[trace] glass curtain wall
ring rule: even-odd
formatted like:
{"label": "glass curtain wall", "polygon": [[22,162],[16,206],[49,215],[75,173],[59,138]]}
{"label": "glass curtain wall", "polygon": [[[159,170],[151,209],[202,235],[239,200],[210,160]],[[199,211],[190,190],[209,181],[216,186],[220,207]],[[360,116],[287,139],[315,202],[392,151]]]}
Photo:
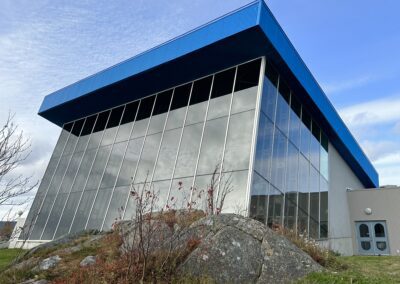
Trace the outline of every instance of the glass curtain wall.
{"label": "glass curtain wall", "polygon": [[302,104],[273,66],[267,62],[264,81],[259,122],[253,180],[251,194],[250,215],[254,218],[271,226],[283,226],[315,239],[328,238],[328,139],[312,116],[308,112],[306,106]]}
{"label": "glass curtain wall", "polygon": [[246,212],[247,206],[246,196],[255,110],[260,74],[261,58],[240,65],[109,110],[65,124],[28,216],[26,232],[21,238],[26,238],[28,233],[30,240],[50,240],[66,234],[86,229],[109,229],[116,220],[132,218],[135,209],[130,194],[131,189],[148,184],[157,192],[160,201],[159,208],[166,206],[186,207],[187,202],[196,198],[195,191],[206,190],[211,184],[211,179],[215,171],[219,186],[217,190],[223,192],[226,184],[229,192],[225,200],[223,211],[241,213]]}

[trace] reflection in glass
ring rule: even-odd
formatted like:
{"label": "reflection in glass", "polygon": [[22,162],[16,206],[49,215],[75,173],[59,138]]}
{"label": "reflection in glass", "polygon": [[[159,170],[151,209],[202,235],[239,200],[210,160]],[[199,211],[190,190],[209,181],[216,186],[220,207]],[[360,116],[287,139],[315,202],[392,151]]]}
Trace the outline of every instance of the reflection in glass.
{"label": "reflection in glass", "polygon": [[385,237],[385,230],[383,225],[379,223],[377,223],[377,225],[376,223],[374,227],[375,237],[381,238],[379,237]]}
{"label": "reflection in glass", "polygon": [[97,118],[97,115],[93,115],[86,118],[86,119],[80,135],[79,139],[75,148],[75,152],[85,151],[83,150],[85,150],[89,140],[90,134],[91,134],[95,123]]}
{"label": "reflection in glass", "polygon": [[60,218],[62,211],[62,210],[67,199],[68,194],[59,194],[56,199],[54,203],[53,208],[47,221],[47,223],[42,236],[41,239],[44,240],[51,240],[54,234],[58,221]]}
{"label": "reflection in glass", "polygon": [[221,197],[224,191],[229,188],[229,194],[227,194],[222,209],[222,213],[226,213],[245,214],[248,205],[247,194],[246,196],[247,189],[248,175],[248,171],[226,172],[222,173],[220,185],[218,191],[220,192],[217,194]]}
{"label": "reflection in glass", "polygon": [[124,160],[119,173],[117,182],[117,186],[130,185],[134,176],[140,153],[144,139],[144,137],[131,140],[129,142],[124,159]]}
{"label": "reflection in glass", "polygon": [[164,128],[165,121],[167,116],[167,114],[171,101],[172,94],[173,90],[169,90],[159,93],[157,96],[156,101],[150,123],[147,135],[156,134],[154,133],[162,132]]}
{"label": "reflection in glass", "polygon": [[250,213],[250,217],[255,219],[263,223],[266,223],[267,212],[268,198],[268,190],[269,184],[266,180],[256,173],[254,173],[253,178],[253,183],[251,189],[251,194]]}
{"label": "reflection in glass", "polygon": [[145,142],[138,167],[136,175],[134,179],[135,183],[150,182],[151,176],[152,176],[156,160],[157,152],[160,143],[161,137],[161,133],[160,133],[149,136],[146,137]]}
{"label": "reflection in glass", "polygon": [[313,120],[312,122],[312,132],[310,146],[310,158],[311,164],[317,169],[321,168],[320,167],[320,129]]}
{"label": "reflection in glass", "polygon": [[65,156],[71,154],[74,150],[80,134],[82,127],[84,123],[84,119],[80,119],[74,123],[72,130],[68,138],[68,140],[63,152],[63,156]]}
{"label": "reflection in glass", "polygon": [[328,236],[328,183],[321,175],[320,180],[320,238],[327,238]]}
{"label": "reflection in glass", "polygon": [[99,145],[103,135],[104,130],[106,126],[110,112],[109,110],[103,112],[98,115],[92,134],[90,136],[89,143],[87,147],[87,149],[91,149],[98,148]]}
{"label": "reflection in glass", "polygon": [[209,98],[213,76],[211,76],[198,80],[194,82],[188,111],[186,121],[186,125],[192,124],[204,121],[207,106],[207,102]]}
{"label": "reflection in glass", "polygon": [[108,146],[105,146],[100,148],[98,151],[90,173],[88,179],[86,186],[86,190],[95,189],[97,189],[100,183],[110,152],[111,148],[111,145]]}
{"label": "reflection in glass", "polygon": [[107,204],[111,197],[112,191],[111,189],[108,189],[104,190],[98,191],[92,210],[90,214],[89,220],[86,229],[95,229],[100,230],[105,216],[106,212],[105,204]]}
{"label": "reflection in glass", "polygon": [[279,93],[277,103],[276,124],[276,125],[288,138],[289,116],[289,109],[290,91],[286,84],[281,80],[280,79],[279,89]]}
{"label": "reflection in glass", "polygon": [[253,131],[254,111],[248,111],[239,114],[233,115],[230,117],[225,153],[223,165],[223,170],[226,171],[241,170],[248,169]]}
{"label": "reflection in glass", "polygon": [[319,177],[320,179],[319,173],[313,168],[315,167],[310,167],[310,186],[309,184],[310,190],[310,211],[309,232],[309,236],[314,239],[317,239],[319,236],[319,181]]}
{"label": "reflection in glass", "polygon": [[89,216],[90,210],[94,201],[96,193],[96,190],[92,190],[88,191],[84,191],[82,196],[78,207],[76,211],[74,220],[69,233],[73,233],[81,231],[85,229],[86,222]]}
{"label": "reflection in glass", "polygon": [[133,130],[131,135],[131,139],[141,137],[145,135],[147,130],[148,125],[150,120],[149,118],[152,112],[153,106],[155,99],[155,95],[142,99],[140,105],[134,125]]}
{"label": "reflection in glass", "polygon": [[107,163],[100,186],[100,188],[112,188],[114,185],[118,172],[120,168],[124,153],[128,142],[123,142],[114,145]]}
{"label": "reflection in glass", "polygon": [[228,115],[233,89],[233,85],[235,73],[235,67],[230,69],[219,73],[217,73],[214,77],[213,87],[209,104],[208,115],[207,120]]}
{"label": "reflection in glass", "polygon": [[277,225],[281,226],[282,224],[283,219],[284,197],[283,193],[278,190],[278,189],[271,185],[270,188],[269,198],[268,209],[268,217],[267,224],[271,227],[275,227],[273,226]]}
{"label": "reflection in glass", "polygon": [[170,130],[165,132],[163,138],[157,163],[154,176],[153,181],[168,179],[170,179],[172,175],[173,169],[174,164],[177,153],[179,142],[179,140],[182,129],[176,129]]}
{"label": "reflection in glass", "polygon": [[276,129],[275,132],[273,152],[273,159],[272,174],[271,178],[272,182],[276,187],[282,191],[284,191],[285,185],[285,175],[286,161],[287,143],[287,139],[280,131]]}
{"label": "reflection in glass", "polygon": [[57,238],[68,233],[73,217],[78,205],[81,194],[80,192],[72,192],[69,196],[67,201],[63,212],[56,232],[53,238]]}
{"label": "reflection in glass", "polygon": [[261,175],[268,180],[270,180],[270,174],[271,162],[273,139],[273,132],[274,128],[272,123],[267,118],[263,113],[261,113],[259,123],[259,127],[257,139],[256,154],[254,168]]}
{"label": "reflection in glass", "polygon": [[196,125],[185,126],[181,143],[178,156],[174,177],[179,178],[189,176],[193,176],[197,159],[199,148],[202,129],[203,126],[201,122],[200,124],[194,124]]}
{"label": "reflection in glass", "polygon": [[30,240],[31,239],[39,240],[50,212],[51,208],[56,197],[56,194],[51,193],[46,196],[41,209],[40,210],[30,236]]}
{"label": "reflection in glass", "polygon": [[311,134],[311,119],[310,117],[303,108],[302,111],[302,122],[300,127],[301,133],[301,140],[300,149],[304,156],[308,159],[309,159],[310,146]]}
{"label": "reflection in glass", "polygon": [[325,179],[328,180],[329,180],[329,171],[328,152],[328,139],[324,133],[322,131],[321,133],[321,139],[320,158],[320,172]]}
{"label": "reflection in glass", "polygon": [[371,242],[369,241],[362,241],[361,243],[361,247],[365,250],[370,250],[371,248]]}
{"label": "reflection in glass", "polygon": [[300,119],[301,113],[301,106],[300,104],[292,93],[291,100],[290,118],[289,127],[289,138],[292,143],[298,148],[300,148],[300,127],[301,123]]}
{"label": "reflection in glass", "polygon": [[107,123],[106,130],[104,131],[104,135],[101,144],[102,146],[111,144],[114,142],[115,136],[117,132],[124,109],[124,105],[116,108],[112,109],[109,119]]}
{"label": "reflection in glass", "polygon": [[75,177],[77,172],[84,153],[82,152],[78,152],[73,154],[72,158],[69,163],[68,168],[63,178],[61,186],[59,190],[60,193],[68,193],[70,190]]}
{"label": "reflection in glass", "polygon": [[169,114],[168,119],[166,126],[166,130],[182,127],[184,120],[186,112],[192,86],[192,83],[189,83],[175,88]]}
{"label": "reflection in glass", "polygon": [[297,231],[302,234],[304,233],[308,233],[309,199],[309,162],[305,159],[303,155],[299,155],[299,185],[298,208],[298,223],[297,221],[298,226]]}
{"label": "reflection in glass", "polygon": [[262,111],[266,114],[271,121],[275,121],[275,114],[277,98],[277,87],[279,74],[275,70],[270,64],[269,61],[266,61],[265,75],[264,82],[262,97],[261,107]]}
{"label": "reflection in glass", "polygon": [[121,120],[121,124],[118,130],[118,132],[116,138],[116,143],[127,140],[130,137],[135,118],[136,116],[137,110],[139,106],[139,101],[134,101],[136,102],[128,103],[126,106]]}
{"label": "reflection in glass", "polygon": [[93,150],[86,151],[82,160],[77,174],[71,189],[71,192],[81,191],[84,189],[85,183],[87,179],[93,162],[96,155],[96,149],[91,149]]}
{"label": "reflection in glass", "polygon": [[225,138],[226,129],[227,123],[227,117],[223,117],[206,122],[203,137],[200,154],[197,171],[197,175],[212,174],[216,168],[220,166]]}
{"label": "reflection in glass", "polygon": [[369,227],[365,224],[361,224],[359,227],[360,237],[364,238],[365,237],[370,237],[369,231]]}
{"label": "reflection in glass", "polygon": [[[107,230],[111,229],[113,223],[121,220],[123,215],[125,204],[126,206],[126,201],[128,197],[129,190],[130,186],[124,186],[120,187],[116,187],[114,190],[112,197],[108,206],[107,214],[105,219],[104,221],[103,230]],[[105,203],[108,204],[108,202]]]}
{"label": "reflection in glass", "polygon": [[72,130],[73,123],[68,123],[66,124],[65,124],[61,132],[60,136],[53,152],[53,157],[57,157],[61,155],[63,151],[69,135],[71,130]]}

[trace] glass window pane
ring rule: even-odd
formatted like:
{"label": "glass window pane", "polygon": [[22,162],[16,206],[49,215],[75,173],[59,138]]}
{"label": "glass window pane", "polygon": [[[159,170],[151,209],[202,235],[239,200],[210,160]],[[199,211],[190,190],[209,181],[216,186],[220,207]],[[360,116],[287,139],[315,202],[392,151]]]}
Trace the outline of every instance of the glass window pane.
{"label": "glass window pane", "polygon": [[[244,215],[247,211],[248,203],[246,196],[247,189],[248,175],[248,171],[226,172],[222,173],[221,180],[218,191],[219,198],[221,198],[225,192],[226,196],[222,208],[222,213],[232,213]],[[221,204],[217,204],[218,208]]]}
{"label": "glass window pane", "polygon": [[298,148],[300,148],[300,125],[301,123],[300,118],[301,106],[292,94],[291,101],[290,117],[289,128],[289,138],[292,143]]}
{"label": "glass window pane", "polygon": [[268,196],[269,184],[266,180],[256,173],[254,173],[253,179],[253,183],[251,189],[251,195],[250,214],[251,218],[253,218],[263,223],[266,223],[267,214]]}
{"label": "glass window pane", "polygon": [[166,130],[182,127],[185,116],[186,110],[188,103],[192,85],[192,83],[189,83],[178,87],[174,89],[173,97],[166,127]]}
{"label": "glass window pane", "polygon": [[286,165],[287,143],[287,139],[280,131],[276,129],[274,138],[273,157],[272,172],[271,181],[279,190],[284,191],[285,187],[285,173]]}
{"label": "glass window pane", "polygon": [[274,127],[267,117],[262,113],[260,116],[259,128],[258,132],[256,152],[255,163],[254,167],[257,172],[262,176],[268,180],[270,180],[271,159],[272,155],[273,133]]}
{"label": "glass window pane", "polygon": [[54,204],[46,226],[41,239],[44,240],[52,240],[57,224],[61,216],[61,214],[68,196],[67,194],[59,194],[56,199]]}
{"label": "glass window pane", "polygon": [[233,99],[232,108],[231,112],[235,113],[256,108],[255,107],[258,87],[261,60],[256,60],[239,66],[237,72],[235,87],[235,91]]}
{"label": "glass window pane", "polygon": [[309,234],[310,238],[317,239],[319,236],[319,231],[318,233],[319,227],[319,181],[320,177],[318,172],[312,167],[310,167],[310,213]]}
{"label": "glass window pane", "polygon": [[285,228],[292,229],[296,229],[297,209],[297,197],[298,193],[296,192],[286,192],[285,195],[285,207],[284,220],[284,224]]}
{"label": "glass window pane", "polygon": [[155,172],[153,179],[154,181],[168,179],[172,178],[173,168],[177,153],[179,142],[179,140],[182,129],[176,129],[170,130],[165,132],[162,142]]}
{"label": "glass window pane", "polygon": [[277,95],[278,74],[268,61],[266,61],[265,75],[262,98],[261,108],[264,113],[273,121],[275,121],[275,114]]}
{"label": "glass window pane", "polygon": [[117,186],[129,185],[132,183],[133,175],[134,175],[139,158],[140,153],[144,139],[143,137],[141,138],[134,139],[130,141],[129,142],[128,147],[125,156],[118,178],[117,182]]}
{"label": "glass window pane", "polygon": [[54,154],[50,160],[45,173],[41,181],[38,191],[38,193],[43,193],[44,195],[47,190],[57,166],[59,159],[59,157],[54,157]]}
{"label": "glass window pane", "polygon": [[78,172],[71,190],[73,192],[79,191],[83,191],[85,184],[87,179],[94,159],[96,155],[96,149],[91,149],[93,150],[86,151],[83,158],[79,168]]}
{"label": "glass window pane", "polygon": [[76,146],[75,151],[76,152],[84,151],[85,150],[89,140],[90,135],[92,132],[95,122],[96,122],[97,114],[96,115],[88,116],[90,117],[86,118],[84,125],[82,129],[81,134],[79,138],[78,142]]}
{"label": "glass window pane", "polygon": [[37,192],[32,205],[30,209],[25,222],[22,230],[19,236],[19,240],[31,239],[29,236],[32,231],[33,227],[33,223],[34,223],[38,213],[41,205],[44,198],[44,193],[38,192]]}
{"label": "glass window pane", "polygon": [[139,104],[139,101],[135,101],[126,105],[121,122],[121,124],[118,130],[118,131],[116,139],[116,143],[129,139],[132,129],[136,115]]}
{"label": "glass window pane", "polygon": [[131,139],[144,136],[146,133],[149,122],[149,118],[151,115],[155,99],[155,96],[151,96],[144,99],[142,99],[139,108],[136,119],[131,136]]}
{"label": "glass window pane", "polygon": [[328,236],[328,184],[326,180],[322,177],[320,179],[320,238],[327,238]]}
{"label": "glass window pane", "polygon": [[186,125],[192,124],[204,121],[207,104],[210,94],[211,85],[213,77],[211,76],[198,80],[194,82],[187,116],[186,121]]}
{"label": "glass window pane", "polygon": [[135,183],[140,183],[145,181],[150,182],[153,172],[159,147],[161,139],[161,133],[160,133],[149,136],[146,137],[145,142],[138,167],[137,173],[135,177]]}
{"label": "glass window pane", "polygon": [[200,175],[209,174],[213,173],[216,168],[220,166],[221,162],[226,130],[227,122],[227,117],[223,117],[206,122],[202,143],[198,165],[197,174]]}
{"label": "glass window pane", "polygon": [[375,237],[378,238],[384,238],[385,236],[385,230],[383,225],[379,223],[378,223],[374,225],[374,229]]}
{"label": "glass window pane", "polygon": [[71,187],[74,180],[77,172],[79,168],[79,165],[82,159],[84,152],[78,152],[73,154],[72,158],[69,164],[61,185],[60,190],[61,193],[66,193],[70,192]]}
{"label": "glass window pane", "polygon": [[284,192],[297,192],[298,190],[298,161],[299,153],[295,146],[291,143],[289,143],[288,146],[287,168],[286,177],[286,187],[285,185],[286,191]]}
{"label": "glass window pane", "polygon": [[68,138],[67,144],[66,145],[64,149],[63,155],[67,155],[71,154],[74,150],[80,134],[82,128],[84,123],[84,119],[80,119],[74,123],[72,130]]}
{"label": "glass window pane", "polygon": [[310,160],[316,169],[319,169],[320,155],[320,129],[313,120],[312,122],[312,132],[310,146]]}
{"label": "glass window pane", "polygon": [[284,201],[284,197],[283,193],[273,186],[271,184],[270,189],[268,207],[268,218],[267,222],[268,226],[273,227],[278,226],[282,226],[283,216]]}
{"label": "glass window pane", "polygon": [[364,238],[365,237],[370,237],[369,228],[366,224],[361,224],[359,227],[360,237]]}
{"label": "glass window pane", "polygon": [[98,147],[102,138],[104,130],[106,126],[110,112],[109,110],[99,114],[94,127],[93,132],[90,136],[89,145],[88,143],[87,149],[93,149]]}
{"label": "glass window pane", "polygon": [[208,115],[207,119],[211,119],[220,117],[228,115],[233,89],[233,85],[235,73],[235,68],[231,68],[231,69],[218,73],[214,76],[213,89],[211,95],[210,103],[209,104]]}
{"label": "glass window pane", "polygon": [[104,223],[103,230],[107,230],[111,229],[113,223],[121,220],[123,216],[124,209],[128,197],[129,191],[130,186],[121,186],[123,187],[118,187],[114,190],[109,206],[106,217]]}
{"label": "glass window pane", "polygon": [[[90,214],[89,220],[86,229],[95,229],[100,230],[106,213],[106,209],[109,203],[110,197],[111,199],[112,189],[108,189],[104,190],[98,191],[92,210]],[[89,207],[88,210],[90,210]]]}
{"label": "glass window pane", "polygon": [[69,134],[72,129],[73,123],[69,123],[65,124],[61,132],[60,136],[53,152],[53,157],[57,157],[61,155],[64,149],[66,143],[68,139]]}
{"label": "glass window pane", "polygon": [[324,133],[321,133],[321,138],[320,157],[320,172],[324,177],[327,180],[329,180],[329,169],[328,150],[328,139]]}
{"label": "glass window pane", "polygon": [[177,178],[185,177],[194,175],[195,166],[197,161],[198,151],[199,151],[201,135],[203,124],[194,124],[196,125],[185,126],[181,143],[175,171],[174,177]]}
{"label": "glass window pane", "polygon": [[226,171],[239,170],[248,169],[249,165],[250,153],[253,133],[254,111],[248,111],[236,115],[232,115],[229,122],[229,126],[226,144],[225,155],[223,165],[223,170]]}
{"label": "glass window pane", "polygon": [[56,195],[54,194],[48,194],[45,198],[42,207],[37,216],[37,218],[30,235],[30,239],[33,240],[39,240],[43,230],[48,217],[52,206],[54,201],[55,201]]}
{"label": "glass window pane", "polygon": [[69,196],[66,204],[59,224],[55,235],[54,238],[57,238],[68,233],[72,220],[80,199],[82,193],[80,192],[72,192]]}
{"label": "glass window pane", "polygon": [[300,149],[301,151],[308,160],[309,158],[310,145],[311,135],[311,118],[306,112],[303,107],[302,114],[302,122],[300,128],[301,126],[301,140]]}
{"label": "glass window pane", "polygon": [[158,94],[156,100],[156,101],[153,112],[150,122],[149,129],[147,135],[153,134],[156,133],[163,131],[168,110],[171,102],[172,94],[172,90],[168,90]]}
{"label": "glass window pane", "polygon": [[55,194],[58,192],[60,185],[61,184],[68,165],[71,158],[71,156],[62,156],[59,163],[57,167],[57,169],[54,175],[50,185],[48,189],[48,193]]}
{"label": "glass window pane", "polygon": [[100,148],[98,151],[92,168],[86,185],[86,190],[95,189],[97,189],[100,183],[101,178],[103,174],[110,152],[111,148],[111,145],[107,146],[105,146]]}
{"label": "glass window pane", "polygon": [[101,145],[109,145],[113,143],[117,132],[124,109],[124,105],[116,108],[112,109],[109,119],[107,123],[106,129],[104,133],[104,136],[102,140]]}
{"label": "glass window pane", "polygon": [[303,234],[305,233],[308,234],[308,227],[309,205],[309,166],[309,162],[305,159],[303,155],[299,155],[299,186],[298,209],[298,233]]}
{"label": "glass window pane", "polygon": [[84,230],[88,217],[91,208],[95,198],[96,192],[96,190],[92,190],[88,191],[84,191],[79,205],[75,215],[75,218],[72,225],[70,233],[75,233]]}
{"label": "glass window pane", "polygon": [[104,173],[101,183],[100,188],[112,188],[114,185],[118,172],[120,168],[121,164],[126,148],[128,142],[123,142],[114,145]]}

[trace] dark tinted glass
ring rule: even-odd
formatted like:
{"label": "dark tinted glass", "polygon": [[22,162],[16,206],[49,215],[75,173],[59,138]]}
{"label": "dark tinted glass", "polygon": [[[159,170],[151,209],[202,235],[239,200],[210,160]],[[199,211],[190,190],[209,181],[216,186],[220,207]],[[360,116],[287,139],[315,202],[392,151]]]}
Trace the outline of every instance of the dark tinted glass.
{"label": "dark tinted glass", "polygon": [[210,90],[212,81],[212,76],[211,76],[195,81],[194,83],[191,97],[190,104],[191,105],[206,101],[208,100],[210,94]]}
{"label": "dark tinted glass", "polygon": [[110,112],[109,110],[104,112],[103,112],[99,114],[94,128],[93,132],[97,132],[101,131],[105,129],[106,125]]}
{"label": "dark tinted glass", "polygon": [[311,130],[311,116],[306,112],[304,108],[303,107],[302,116],[302,122],[303,122],[305,126],[307,126],[308,129]]}
{"label": "dark tinted glass", "polygon": [[69,132],[72,130],[73,122],[71,122],[66,124],[65,124],[63,128],[65,130]]}
{"label": "dark tinted glass", "polygon": [[265,75],[274,86],[277,87],[277,84],[279,75],[269,61],[266,61]]}
{"label": "dark tinted glass", "polygon": [[87,135],[91,133],[95,122],[96,120],[97,115],[93,115],[86,118],[86,120],[82,130],[81,135],[83,136]]}
{"label": "dark tinted glass", "polygon": [[294,97],[293,93],[292,92],[291,101],[291,107],[292,109],[297,115],[299,118],[301,115],[301,105],[299,101]]}
{"label": "dark tinted glass", "polygon": [[153,112],[153,116],[160,114],[165,113],[168,111],[172,95],[172,90],[169,90],[158,94],[157,97]]}
{"label": "dark tinted glass", "polygon": [[316,141],[320,141],[320,129],[317,124],[313,121],[312,126],[312,132],[313,136],[318,140]]}
{"label": "dark tinted glass", "polygon": [[261,59],[254,61],[239,66],[238,68],[235,87],[235,91],[238,91],[256,86],[258,85],[259,77],[259,73],[260,69]]}
{"label": "dark tinted glass", "polygon": [[76,135],[74,136],[79,136],[83,125],[85,120],[86,119],[81,119],[75,122],[73,127],[72,130],[72,134]]}
{"label": "dark tinted glass", "polygon": [[112,110],[111,113],[110,117],[107,124],[107,128],[110,128],[115,127],[119,125],[124,108],[124,106],[120,106]]}
{"label": "dark tinted glass", "polygon": [[122,118],[121,124],[125,124],[134,121],[138,107],[139,103],[139,101],[137,101],[127,104]]}
{"label": "dark tinted glass", "polygon": [[324,149],[328,152],[328,139],[326,135],[322,132],[321,133],[321,144]]}
{"label": "dark tinted glass", "polygon": [[213,85],[213,89],[212,91],[211,98],[214,98],[222,96],[229,94],[231,94],[233,90],[233,85],[235,73],[235,68],[231,68],[231,69],[221,72],[215,75]]}
{"label": "dark tinted glass", "polygon": [[171,106],[171,110],[174,110],[183,107],[187,106],[191,89],[192,83],[188,83],[188,84],[183,85],[176,88],[174,92],[173,100]]}
{"label": "dark tinted glass", "polygon": [[142,100],[140,105],[136,120],[141,120],[150,117],[155,99],[155,95],[153,95]]}
{"label": "dark tinted glass", "polygon": [[290,90],[287,84],[282,80],[280,80],[279,85],[279,93],[280,93],[287,103],[289,103],[290,97]]}

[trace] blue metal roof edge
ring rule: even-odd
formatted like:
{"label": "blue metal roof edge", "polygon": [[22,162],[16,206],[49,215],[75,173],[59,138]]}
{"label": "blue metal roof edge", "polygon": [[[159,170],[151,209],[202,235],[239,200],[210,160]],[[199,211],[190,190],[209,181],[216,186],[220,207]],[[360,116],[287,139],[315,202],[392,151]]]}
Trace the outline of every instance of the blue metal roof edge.
{"label": "blue metal roof edge", "polygon": [[270,41],[298,80],[302,85],[321,112],[329,122],[336,134],[342,141],[368,176],[375,187],[379,187],[379,177],[377,172],[368,158],[345,124],[308,68],[296,50],[264,1],[260,1],[259,19],[258,23]]}
{"label": "blue metal roof edge", "polygon": [[[197,28],[137,55],[133,57],[90,76],[63,88],[50,94],[45,97],[39,110],[40,114],[52,108],[80,97],[97,90],[165,63],[223,39],[257,25],[257,17],[259,9],[259,0],[256,0],[240,8],[222,16]],[[228,23],[235,23],[234,25]]]}

